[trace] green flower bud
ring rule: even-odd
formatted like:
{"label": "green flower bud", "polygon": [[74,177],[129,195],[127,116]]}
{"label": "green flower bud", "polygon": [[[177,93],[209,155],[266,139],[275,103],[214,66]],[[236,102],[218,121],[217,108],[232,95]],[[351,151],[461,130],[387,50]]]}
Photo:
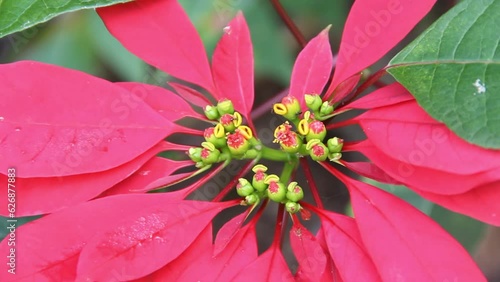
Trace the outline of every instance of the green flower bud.
{"label": "green flower bud", "polygon": [[334,107],[331,105],[330,105],[328,101],[324,101],[320,108],[320,115],[323,116],[329,115],[334,112]]}
{"label": "green flower bud", "polygon": [[313,139],[317,139],[321,141],[326,137],[327,131],[327,130],[323,122],[315,120],[309,123],[309,130],[306,136],[306,140],[308,141]]}
{"label": "green flower bud", "polygon": [[328,157],[330,161],[335,162],[339,161],[341,159],[342,155],[342,153],[330,153]]}
{"label": "green flower bud", "polygon": [[303,199],[304,195],[303,189],[300,186],[299,187],[297,182],[292,182],[288,185],[287,189],[286,198],[291,201],[293,202],[297,202]]}
{"label": "green flower bud", "polygon": [[287,191],[284,184],[280,182],[279,183],[279,178],[277,175],[271,174],[266,177],[264,181],[268,185],[267,194],[269,198],[270,199],[276,202],[282,202],[286,197],[286,191]]}
{"label": "green flower bud", "polygon": [[204,137],[206,141],[211,143],[217,148],[221,148],[226,146],[226,139],[224,127],[219,123],[214,127],[210,127],[205,129],[204,133]]}
{"label": "green flower bud", "polygon": [[300,103],[299,103],[298,99],[292,96],[287,96],[282,99],[281,103],[278,103],[273,106],[273,109],[275,113],[283,116],[287,119],[293,121],[297,119],[299,114],[301,113]]}
{"label": "green flower bud", "polygon": [[200,162],[201,160],[201,156],[202,148],[199,148],[193,147],[189,149],[187,153],[191,160],[195,162]]}
{"label": "green flower bud", "polygon": [[219,113],[217,109],[217,107],[211,105],[207,105],[204,110],[205,116],[210,120],[216,120],[220,117]]}
{"label": "green flower bud", "polygon": [[311,157],[314,161],[325,161],[328,156],[329,152],[327,147],[318,139],[312,139],[307,143],[306,148],[308,150]]}
{"label": "green flower bud", "polygon": [[217,149],[215,147],[212,143],[207,142],[203,142],[202,145],[203,148],[201,152],[201,161],[206,165],[212,164],[218,162],[220,154],[220,151]]}
{"label": "green flower bud", "polygon": [[225,114],[221,116],[219,120],[220,124],[223,126],[226,132],[233,132],[236,128],[234,121],[235,119],[233,115],[229,114]]}
{"label": "green flower bud", "polygon": [[333,153],[339,153],[342,151],[344,140],[337,137],[333,137],[335,138],[330,138],[327,142],[327,146],[330,152]]}
{"label": "green flower bud", "polygon": [[254,186],[253,188],[249,181],[243,178],[241,178],[237,181],[239,182],[236,186],[236,190],[238,195],[242,197],[245,197],[253,193],[254,191]]}
{"label": "green flower bud", "polygon": [[229,99],[225,99],[220,101],[219,101],[217,105],[217,109],[219,113],[221,116],[225,114],[233,114],[234,112],[234,107],[232,101],[228,100]]}
{"label": "green flower bud", "polygon": [[294,214],[298,212],[302,209],[299,203],[291,201],[288,201],[285,205],[286,211],[291,214]]}
{"label": "green flower bud", "polygon": [[267,176],[266,172],[268,168],[264,165],[258,164],[251,169],[255,173],[252,179],[252,184],[255,189],[260,192],[262,192],[266,190],[268,185],[264,182],[264,181]]}
{"label": "green flower bud", "polygon": [[321,98],[318,94],[305,94],[304,99],[305,97],[305,102],[308,108],[314,112],[320,111],[319,110],[323,102]]}
{"label": "green flower bud", "polygon": [[245,203],[248,205],[255,205],[259,203],[260,199],[260,197],[255,193],[254,193],[245,197]]}
{"label": "green flower bud", "polygon": [[299,137],[297,133],[291,130],[291,124],[285,123],[276,128],[274,134],[275,138],[274,142],[279,143],[281,148],[286,152],[291,153],[297,153],[302,145],[303,143],[301,137]]}
{"label": "green flower bud", "polygon": [[246,139],[244,134],[243,134],[238,130],[233,133],[227,135],[227,143],[229,150],[231,154],[237,156],[241,156],[245,154],[250,148],[250,142]]}

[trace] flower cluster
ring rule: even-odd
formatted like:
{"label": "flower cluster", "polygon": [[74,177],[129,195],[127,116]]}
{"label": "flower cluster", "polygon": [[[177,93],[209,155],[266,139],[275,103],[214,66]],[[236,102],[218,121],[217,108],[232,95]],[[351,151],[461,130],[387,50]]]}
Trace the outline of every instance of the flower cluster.
{"label": "flower cluster", "polygon": [[304,196],[303,189],[294,181],[289,183],[287,187],[280,179],[277,175],[273,174],[267,175],[266,172],[268,169],[265,165],[258,164],[251,169],[256,174],[254,174],[251,182],[244,178],[239,178],[236,188],[238,195],[245,198],[242,204],[247,205],[256,205],[263,199],[268,198],[275,202],[285,204],[286,211],[292,214],[299,212],[302,208],[298,202],[302,200]]}
{"label": "flower cluster", "polygon": [[[3,174],[11,164],[6,160],[17,160],[19,205],[16,216],[45,215],[19,228],[17,235],[18,278],[33,281],[246,281],[305,281],[485,281],[484,276],[464,249],[436,223],[404,201],[387,192],[346,175],[345,168],[361,176],[386,183],[403,184],[433,202],[491,224],[500,225],[500,192],[495,186],[500,179],[500,151],[477,147],[462,140],[423,111],[408,92],[398,82],[382,87],[357,100],[351,101],[366,86],[361,73],[395,46],[430,10],[436,0],[410,1],[356,0],[348,17],[335,65],[328,38],[328,27],[312,39],[298,56],[293,69],[288,95],[272,109],[287,120],[273,132],[280,149],[261,141],[250,115],[254,101],[253,54],[249,30],[241,12],[224,29],[210,64],[201,41],[183,9],[176,0],[150,0],[131,2],[99,9],[98,13],[111,33],[129,50],[150,64],[197,87],[171,82],[170,89],[135,82],[113,83],[76,71],[36,62],[18,62],[0,66],[0,82],[5,85],[0,110],[0,164]],[[326,210],[322,203],[332,197],[320,197],[307,155],[344,183],[350,194],[354,218]],[[198,198],[193,194],[234,160],[243,160],[243,167],[231,175],[229,183],[208,200]],[[256,226],[265,209],[277,209],[277,220],[271,245],[263,252],[258,251]],[[281,252],[285,229],[291,218],[290,245],[299,264],[293,275]],[[358,124],[366,136],[363,141],[330,136],[333,128]],[[215,231],[212,221],[221,211],[243,204],[246,209]],[[366,32],[375,22],[373,16],[389,14],[389,21],[376,33],[363,34],[366,40],[360,43],[359,32]],[[199,148],[165,140],[176,133],[200,139]],[[179,121],[186,118],[212,125],[203,131],[184,126]],[[279,163],[284,168],[279,176],[270,173],[260,160]],[[337,123],[336,116],[353,109],[366,110],[358,116]],[[301,224],[312,217],[307,213],[315,213],[319,228],[310,231]],[[350,163],[343,156],[352,151],[361,152],[367,159]],[[309,189],[294,180],[298,167],[304,171]],[[184,188],[170,193],[159,189],[178,182]],[[165,151],[181,153],[181,158],[166,158],[158,154]],[[234,189],[242,199],[222,200]],[[0,281],[13,281],[13,277],[1,271]],[[0,250],[3,254],[11,247],[3,239]],[[304,201],[304,193],[311,193],[315,203]]]}
{"label": "flower cluster", "polygon": [[242,118],[241,114],[235,111],[231,100],[223,100],[218,103],[216,107],[209,105],[205,107],[205,114],[208,119],[218,121],[214,127],[210,127],[205,130],[203,135],[206,141],[201,144],[202,147],[190,148],[188,152],[189,157],[196,163],[196,166],[201,168],[214,163],[230,160],[232,158],[254,158],[258,155],[255,149],[251,149],[252,143],[257,145],[251,129],[248,126],[242,125]]}
{"label": "flower cluster", "polygon": [[289,153],[298,153],[302,155],[310,155],[314,161],[324,161],[328,158],[331,162],[338,162],[342,156],[341,152],[343,144],[343,140],[337,137],[334,137],[327,140],[326,144],[323,143],[327,133],[326,125],[321,121],[315,118],[324,119],[333,113],[334,108],[328,101],[322,102],[320,96],[305,94],[306,104],[311,111],[306,111],[300,120],[298,118],[301,112],[299,103],[297,98],[289,96],[283,97],[282,102],[274,105],[274,112],[286,118],[296,126],[298,132],[292,131],[292,127],[288,121],[277,127],[274,133],[275,138],[274,142],[279,143],[282,150]]}

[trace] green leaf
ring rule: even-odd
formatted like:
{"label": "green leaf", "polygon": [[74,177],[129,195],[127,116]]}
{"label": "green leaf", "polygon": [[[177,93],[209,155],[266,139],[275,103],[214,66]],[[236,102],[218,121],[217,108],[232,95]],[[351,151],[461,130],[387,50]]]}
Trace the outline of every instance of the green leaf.
{"label": "green leaf", "polygon": [[40,23],[45,22],[56,16],[69,12],[78,10],[95,8],[112,5],[118,3],[124,3],[132,0],[0,0],[0,38],[9,34],[26,29]]}
{"label": "green leaf", "polygon": [[468,0],[460,3],[437,21],[418,38],[397,55],[390,63],[388,71],[413,94],[421,106],[434,118],[444,123],[459,136],[472,143],[488,148],[500,148],[500,55],[498,30],[500,26],[500,0]]}

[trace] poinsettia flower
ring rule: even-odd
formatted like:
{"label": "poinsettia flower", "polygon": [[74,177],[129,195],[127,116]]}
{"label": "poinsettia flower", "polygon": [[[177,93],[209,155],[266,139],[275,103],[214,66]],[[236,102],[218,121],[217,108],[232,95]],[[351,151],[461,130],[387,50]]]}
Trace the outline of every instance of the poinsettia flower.
{"label": "poinsettia flower", "polygon": [[[343,101],[349,99],[361,76],[361,71],[367,68],[398,43],[433,5],[435,1],[407,2],[389,3],[385,1],[356,1],[353,6],[344,31],[333,78],[322,99],[340,105],[331,116],[353,109],[369,110],[364,114],[342,123],[332,123],[327,126],[330,130],[344,125],[359,124],[367,136],[367,140],[354,144],[346,144],[344,151],[359,151],[370,159],[371,163],[355,163],[341,162],[346,166],[364,176],[383,182],[394,184],[404,184],[426,198],[452,210],[495,225],[500,225],[499,208],[494,202],[499,196],[494,188],[499,181],[500,159],[498,150],[482,148],[466,142],[457,136],[443,124],[435,120],[422,110],[406,89],[397,83],[382,88],[348,104]],[[297,60],[292,77],[289,95],[304,100],[304,94],[322,93],[330,72],[331,58],[326,33],[322,33],[308,44]],[[399,17],[406,17],[403,25],[395,27]],[[405,14],[407,7],[416,13]],[[368,5],[374,9],[367,10]]]}
{"label": "poinsettia flower", "polygon": [[[420,188],[421,183],[396,176],[391,166],[381,166],[381,161],[400,160],[398,155],[388,151],[392,143],[379,139],[392,134],[384,125],[374,124],[379,116],[386,116],[382,121],[391,122],[390,110],[418,112],[410,95],[399,84],[393,84],[337,109],[333,107],[349,95],[361,77],[359,73],[381,57],[410,31],[436,1],[400,1],[358,0],[354,4],[348,18],[332,82],[324,92],[334,63],[328,40],[328,28],[311,40],[298,56],[292,74],[289,97],[274,109],[288,118],[289,122],[278,128],[276,140],[284,150],[271,149],[258,140],[250,115],[253,101],[253,62],[250,35],[241,12],[227,25],[209,66],[201,41],[181,7],[175,0],[148,0],[129,3],[100,9],[99,13],[109,30],[130,50],[146,61],[171,75],[201,87],[210,94],[209,98],[191,87],[176,83],[170,84],[180,96],[162,88],[138,83],[110,83],[76,72],[64,90],[75,91],[73,83],[86,91],[85,84],[90,83],[99,90],[63,104],[53,97],[58,84],[54,80],[37,96],[40,101],[47,94],[48,111],[29,119],[27,112],[9,111],[5,118],[7,138],[16,138],[17,126],[29,126],[33,130],[55,123],[60,136],[68,124],[94,128],[101,118],[133,115],[129,124],[116,133],[147,129],[148,136],[143,141],[132,134],[126,136],[141,145],[139,149],[123,146],[124,140],[108,150],[131,150],[127,154],[93,166],[85,161],[78,169],[49,174],[45,165],[23,163],[27,174],[20,176],[35,181],[45,175],[56,178],[95,176],[100,184],[101,198],[86,202],[97,194],[90,192],[58,207],[36,206],[50,214],[19,228],[18,247],[18,280],[105,281],[165,281],[216,280],[243,281],[251,277],[258,281],[396,281],[407,279],[419,281],[460,279],[466,281],[485,281],[484,277],[465,250],[435,222],[402,200],[377,188],[344,175],[333,163],[339,163],[360,174],[379,181],[407,184],[429,198],[450,206],[463,206],[468,212],[477,209],[463,196],[472,190],[453,188],[446,192],[458,198],[448,201],[440,194]],[[347,186],[351,196],[355,219],[324,210],[306,159],[308,154]],[[173,123],[185,116],[208,121],[180,97],[203,109],[214,126],[203,133],[206,141],[196,148],[164,141],[171,133],[202,134]],[[215,175],[233,158],[248,160],[212,201],[186,200],[186,197]],[[272,244],[260,255],[257,249],[256,225],[265,209],[273,200],[279,204]],[[37,88],[49,77],[38,72],[50,70],[71,78],[72,71],[31,62],[8,65],[14,78],[32,68]],[[419,164],[422,169],[466,175],[487,174],[496,168],[495,164],[484,164],[479,168],[442,168],[443,154],[437,154],[433,160]],[[359,122],[368,138],[359,143],[345,142],[339,138],[324,140],[328,129]],[[209,172],[181,190],[165,193],[118,195],[123,193],[144,192],[184,179],[209,168]],[[293,275],[284,258],[281,247],[287,214],[291,216],[290,244],[298,263],[298,271]],[[317,205],[303,202],[304,191],[298,183],[293,181],[292,170],[301,163]],[[246,210],[224,224],[214,237],[212,220],[220,211],[246,204]],[[369,109],[366,113],[346,122],[322,125],[321,115],[326,119],[352,108]],[[93,117],[69,119],[78,104],[88,111],[99,109],[92,102],[113,108]],[[258,162],[260,158],[285,162],[285,168],[280,178]],[[362,151],[372,162],[351,163],[342,160],[342,151]],[[176,161],[154,156],[164,150],[188,152],[191,160]],[[311,212],[319,217],[320,229],[311,233],[302,224],[297,213],[305,220],[311,219]],[[418,123],[420,117],[433,126],[442,126],[420,113],[415,119],[402,115],[403,123]],[[176,168],[194,166],[201,168],[196,172],[175,174]],[[234,187],[242,199],[221,201]],[[119,180],[105,182],[107,173],[114,175],[120,172]],[[102,161],[103,155],[93,153],[88,162]],[[300,114],[312,102],[317,112]],[[9,247],[7,238],[0,245],[0,252],[7,252]],[[22,89],[20,81],[15,79],[10,91]],[[1,281],[12,281],[12,276],[0,272]],[[383,127],[385,132],[370,133],[372,126]],[[153,125],[135,116],[144,112]],[[322,94],[326,94],[319,100],[303,94]],[[55,113],[56,105],[68,110],[62,114]],[[252,179],[244,179],[250,169],[255,173]],[[412,146],[394,147],[402,153]],[[128,107],[118,108],[120,101],[127,101]],[[473,190],[485,190],[486,181]],[[244,116],[249,127],[244,125],[240,113]],[[64,234],[54,226],[65,227]],[[475,149],[463,156],[472,157]]]}

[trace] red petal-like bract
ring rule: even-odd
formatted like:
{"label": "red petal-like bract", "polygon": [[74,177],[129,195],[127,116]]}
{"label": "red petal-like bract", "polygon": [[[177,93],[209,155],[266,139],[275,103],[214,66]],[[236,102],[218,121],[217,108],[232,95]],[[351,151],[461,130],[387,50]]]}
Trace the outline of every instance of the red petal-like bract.
{"label": "red petal-like bract", "polygon": [[184,274],[186,268],[191,266],[194,262],[202,257],[204,258],[211,255],[212,245],[212,237],[213,229],[210,223],[199,235],[187,249],[179,256],[174,260],[159,270],[152,274],[153,278],[149,281],[161,282],[168,281],[180,281],[180,276]]}
{"label": "red petal-like bract", "polygon": [[[83,248],[78,263],[77,278],[83,281],[108,281],[114,279],[121,281],[139,278],[149,274],[159,269],[180,255],[196,238],[205,227],[210,224],[214,216],[222,210],[239,203],[237,201],[220,203],[216,203],[197,201],[166,201],[160,204],[150,204],[145,200],[142,211],[124,214],[119,224],[115,224],[110,228],[102,228],[99,234],[93,237]],[[152,197],[160,197],[153,193]]]}
{"label": "red petal-like bract", "polygon": [[243,15],[240,11],[233,20],[224,28],[224,32],[214,51],[212,65],[214,80],[219,91],[220,95],[219,99],[225,98],[232,101],[235,109],[248,118],[253,105],[254,99],[254,69],[252,44],[248,27]]}
{"label": "red petal-like bract", "polygon": [[[186,117],[191,117],[204,120],[206,119],[204,116],[198,113],[183,99],[167,89],[157,86],[142,83],[132,82],[122,82],[117,84],[123,87],[135,95],[139,99],[143,101],[165,118],[171,121],[176,121]],[[136,107],[136,101],[128,101],[128,105],[133,108]]]}
{"label": "red petal-like bract", "polygon": [[230,220],[225,223],[218,232],[214,243],[214,247],[213,254],[218,255],[227,245],[240,229],[243,223],[248,215],[248,213],[242,213],[239,215],[234,217]]}
{"label": "red petal-like bract", "polygon": [[402,279],[411,277],[412,281],[486,281],[483,275],[465,249],[450,235],[431,219],[404,201],[380,189],[344,176],[338,173],[334,173],[341,178],[350,191],[353,208],[364,245],[370,254],[381,276],[384,281],[398,281]]}
{"label": "red petal-like bract", "polygon": [[296,275],[300,281],[326,281],[326,275],[330,274],[328,281],[332,281],[332,273],[327,273],[330,269],[327,269],[329,260],[326,254],[326,250],[321,245],[319,241],[305,228],[296,220],[290,231],[290,243],[295,256],[299,264],[299,266]]}
{"label": "red petal-like bract", "polygon": [[[6,271],[0,272],[0,281],[27,281],[75,281],[78,256],[81,250],[91,238],[101,231],[107,230],[123,220],[123,218],[137,213],[149,205],[167,205],[171,202],[169,194],[142,194],[140,195],[122,195],[104,198],[85,203],[51,214],[19,227],[16,231],[16,253],[16,273],[15,278]],[[6,254],[10,248],[7,237],[0,244],[0,253]]]}
{"label": "red petal-like bract", "polygon": [[345,150],[356,150],[362,153],[366,156],[386,173],[403,184],[415,190],[447,195],[464,193],[476,187],[482,186],[490,184],[493,185],[499,180],[500,172],[500,168],[474,174],[459,174],[418,166],[411,163],[396,160],[392,158],[376,148],[369,139],[357,144],[345,146]]}
{"label": "red petal-like bract", "polygon": [[333,65],[333,58],[329,41],[328,32],[330,28],[327,27],[308,43],[299,54],[295,62],[292,73],[291,78],[289,95],[297,98],[300,102],[304,110],[304,94],[321,94],[324,87],[329,79]]}
{"label": "red petal-like bract", "polygon": [[482,221],[496,226],[500,226],[500,193],[499,189],[500,185],[500,181],[497,182],[480,186],[462,194],[450,195],[442,195],[416,190],[415,191],[423,197],[431,201],[456,212],[461,213]]}
{"label": "red petal-like bract", "polygon": [[192,88],[182,84],[173,82],[169,82],[168,84],[182,97],[187,101],[188,101],[194,105],[195,105],[204,109],[206,105],[212,105],[213,103],[206,97],[198,91]]}
{"label": "red petal-like bract", "polygon": [[[135,159],[125,164],[107,171],[85,174],[74,175],[61,177],[35,178],[17,178],[15,185],[20,188],[16,190],[16,211],[15,215],[19,217],[50,213],[85,202],[97,196],[101,193],[129,176],[155,155],[165,149],[162,142]],[[0,180],[7,184],[7,176],[0,174]],[[0,211],[1,216],[8,216],[8,209]],[[1,189],[6,196],[8,188],[6,184]]]}
{"label": "red petal-like bract", "polygon": [[137,1],[96,9],[109,31],[130,51],[150,64],[166,72],[171,75],[203,87],[214,95],[215,91],[208,61],[203,44],[188,16],[176,0],[149,0],[145,1]]}
{"label": "red petal-like bract", "polygon": [[2,98],[0,102],[0,168],[3,174],[10,167],[16,167],[18,177],[41,177],[62,176],[98,172],[113,168],[132,160],[152,147],[169,134],[172,128],[172,123],[162,117],[144,102],[138,101],[133,109],[124,102],[128,99],[134,99],[133,94],[114,84],[78,71],[36,62],[24,61],[0,66],[0,82],[2,86]]}
{"label": "red petal-like bract", "polygon": [[383,170],[377,166],[373,163],[369,162],[351,162],[341,161],[343,165],[344,165],[351,170],[361,175],[383,183],[394,184],[402,184],[390,176]]}
{"label": "red petal-like bract", "polygon": [[[368,67],[382,57],[407,35],[416,24],[430,11],[436,0],[356,0],[353,5],[347,19],[343,32],[336,68],[332,82],[327,93],[332,91],[343,81]],[[334,97],[338,101],[343,97]]]}
{"label": "red petal-like bract", "polygon": [[[182,264],[174,261],[174,265],[166,267],[166,269],[162,269],[155,277],[160,281],[230,281],[233,276],[237,275],[240,270],[250,263],[257,259],[257,243],[254,224],[248,224],[237,231],[225,247],[217,254],[214,253],[214,246],[210,245],[198,246],[199,248],[190,253],[186,252],[177,259],[182,259]],[[190,260],[184,258],[184,256],[190,256]]]}
{"label": "red petal-like bract", "polygon": [[338,270],[343,281],[381,281],[379,275],[369,254],[365,249],[357,226],[354,219],[341,215],[329,212],[323,211],[319,214],[322,226],[320,232],[322,231],[331,257]]}
{"label": "red petal-like bract", "polygon": [[247,282],[250,276],[253,281],[280,281],[284,282],[291,281],[295,281],[293,276],[289,269],[278,244],[274,243],[271,247],[258,257],[257,259],[250,263],[248,263],[246,267],[239,271],[239,273],[229,281],[242,282]]}
{"label": "red petal-like bract", "polygon": [[[316,239],[327,253],[328,253],[326,270],[324,274],[319,281],[325,281],[343,282],[342,278],[341,278],[338,270],[335,265],[331,256],[329,255],[327,243],[325,238],[325,234],[321,228],[317,231]],[[302,279],[305,277],[301,275],[301,271],[300,267],[297,271],[296,276],[296,280],[299,281],[307,281],[307,279]]]}
{"label": "red petal-like bract", "polygon": [[393,83],[385,87],[380,88],[342,107],[342,109],[365,109],[367,110],[387,106],[404,102],[414,100],[414,98],[401,84],[397,83]]}
{"label": "red petal-like bract", "polygon": [[143,193],[169,184],[184,177],[192,173],[171,174],[175,171],[182,168],[193,165],[192,161],[174,161],[166,158],[158,157],[154,157],[146,163],[136,172],[126,179],[105,192],[105,196],[132,193]]}
{"label": "red petal-like bract", "polygon": [[362,73],[357,73],[338,84],[335,88],[330,90],[330,89],[326,92],[324,98],[323,96],[323,100],[330,100],[334,103],[342,102],[341,101],[341,100],[350,94],[355,88],[358,84],[362,76]]}
{"label": "red petal-like bract", "polygon": [[385,107],[370,110],[356,118],[359,122],[367,136],[378,149],[393,158],[414,166],[423,167],[459,174],[472,174],[500,168],[500,150],[487,149],[468,143],[449,130],[445,125],[433,120],[414,100]]}

